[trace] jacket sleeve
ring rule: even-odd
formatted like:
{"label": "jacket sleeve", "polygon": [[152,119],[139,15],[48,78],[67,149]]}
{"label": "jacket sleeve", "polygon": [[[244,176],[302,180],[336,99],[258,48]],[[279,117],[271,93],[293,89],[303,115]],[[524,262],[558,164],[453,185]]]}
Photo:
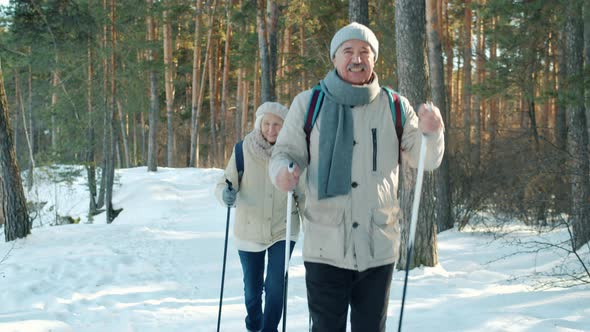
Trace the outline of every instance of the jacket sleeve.
{"label": "jacket sleeve", "polygon": [[311,94],[311,89],[301,93],[294,98],[276,142],[269,165],[269,175],[273,184],[275,184],[276,176],[283,167],[287,167],[291,161],[297,164],[303,173],[308,165],[308,156],[306,139],[306,135],[304,130],[305,116]]}
{"label": "jacket sleeve", "polygon": [[426,145],[427,149],[424,166],[424,170],[434,170],[441,164],[444,153],[444,128],[435,133],[424,136],[418,126],[418,117],[408,100],[404,97],[401,98],[404,105],[406,120],[402,137],[402,160],[409,162],[410,167],[417,168],[419,159],[420,149],[422,139],[426,139]]}
{"label": "jacket sleeve", "polygon": [[238,179],[238,174],[235,159],[235,149],[234,149],[222,176],[218,180],[215,189],[215,195],[218,201],[224,206],[226,206],[222,199],[222,193],[225,187],[227,186],[226,179],[230,181],[234,189],[238,191],[240,186]]}

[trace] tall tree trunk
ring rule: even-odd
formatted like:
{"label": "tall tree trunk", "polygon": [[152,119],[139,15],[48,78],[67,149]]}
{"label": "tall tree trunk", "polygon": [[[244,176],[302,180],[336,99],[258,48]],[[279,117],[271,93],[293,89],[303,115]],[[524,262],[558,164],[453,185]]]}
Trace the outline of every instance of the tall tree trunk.
{"label": "tall tree trunk", "polygon": [[[489,111],[490,117],[488,123],[488,130],[490,142],[489,146],[490,150],[496,139],[496,135],[499,117],[498,97],[493,97],[490,102],[490,107]],[[496,63],[497,59],[497,37],[492,33],[490,44],[490,62]],[[492,32],[497,28],[495,27],[497,18],[493,16],[492,21]],[[490,80],[494,80],[496,76],[496,71],[491,70],[490,75]]]}
{"label": "tall tree trunk", "polygon": [[229,134],[227,128],[232,128],[232,126],[226,126],[227,120],[229,97],[229,77],[230,59],[229,55],[232,32],[231,11],[231,1],[228,1],[226,5],[226,25],[225,42],[223,60],[222,87],[221,92],[221,106],[220,137],[221,141],[220,152],[221,162],[224,163],[229,156],[226,156],[226,139]]}
{"label": "tall tree trunk", "polygon": [[[436,0],[426,0],[426,15],[427,23],[426,27],[428,46],[428,60],[430,71],[430,84],[433,102],[439,109],[445,123],[449,124],[449,113],[447,105],[447,94],[445,88],[445,83],[441,42],[440,36],[442,31],[439,18],[443,16],[438,13]],[[437,200],[436,209],[436,222],[438,233],[453,228],[452,203],[450,184],[448,153],[443,158],[441,165],[434,173]],[[447,151],[449,135],[445,131],[445,151]]]}
{"label": "tall tree trunk", "polygon": [[349,22],[357,22],[369,27],[369,8],[367,0],[349,0],[348,11],[348,16]]}
{"label": "tall tree trunk", "polygon": [[[260,103],[261,104],[265,101],[261,101],[261,79],[256,79],[256,77],[253,81],[252,93],[252,97],[254,108],[254,113]],[[261,69],[261,62],[259,61],[255,61],[254,66],[254,71],[252,71],[256,74],[260,73]]]}
{"label": "tall tree trunk", "polygon": [[[299,29],[299,56],[303,59],[305,56],[306,48],[305,29],[303,24],[300,24]],[[301,74],[300,81],[301,86],[297,87],[301,90],[307,89],[308,84],[307,71],[305,70],[300,70]]]}
{"label": "tall tree trunk", "polygon": [[584,23],[582,17],[582,9],[581,2],[571,0],[567,5],[567,19],[565,24],[566,38],[567,91],[568,91],[567,115],[568,163],[570,171],[571,193],[571,222],[573,230],[573,245],[575,249],[579,249],[590,240],[590,182],[589,178],[590,170],[588,154],[588,135],[584,110],[584,83],[581,75],[583,68],[583,33]]}
{"label": "tall tree trunk", "polygon": [[109,115],[109,135],[110,139],[109,146],[109,152],[107,166],[107,173],[106,194],[105,196],[107,223],[111,224],[119,213],[114,209],[112,200],[113,198],[113,193],[115,170],[115,156],[117,144],[116,125],[117,127],[116,110],[116,69],[116,28],[115,24],[116,20],[116,0],[110,0],[110,44],[111,48],[110,53],[110,62],[108,67],[110,90],[108,109]]}
{"label": "tall tree trunk", "polygon": [[453,88],[453,69],[454,57],[452,43],[452,37],[451,26],[449,18],[448,1],[450,0],[443,0],[442,9],[442,15],[444,18],[444,28],[441,30],[443,34],[443,42],[445,46],[444,49],[446,56],[446,77],[445,77],[448,96],[449,111],[445,120],[446,125],[451,129],[451,114],[450,109],[453,109],[452,96],[458,93]]}
{"label": "tall tree trunk", "polygon": [[[408,98],[412,105],[416,107],[426,100],[426,90],[427,84],[424,66],[425,38],[425,5],[424,1],[404,0],[396,0],[395,5],[396,40],[397,57],[398,61],[397,66],[400,92]],[[434,179],[432,173],[424,172],[423,192],[427,193],[422,195],[415,237],[413,256],[411,262],[406,262],[407,247],[409,235],[411,211],[414,198],[414,186],[416,179],[416,170],[410,169],[408,165],[402,161],[402,167],[400,183],[401,191],[401,198],[400,202],[403,212],[403,217],[401,226],[402,234],[400,262],[399,267],[403,269],[408,265],[412,267],[423,265],[428,266],[434,266],[438,263],[436,237],[434,190]]]}
{"label": "tall tree trunk", "polygon": [[197,115],[199,91],[200,91],[199,76],[200,78],[201,54],[200,34],[201,26],[201,0],[196,0],[195,3],[196,8],[195,13],[195,28],[193,42],[192,78],[191,93],[191,131],[190,148],[189,167],[197,167],[197,135],[199,123],[199,119]]}
{"label": "tall tree trunk", "polygon": [[243,68],[238,68],[237,71],[237,85],[236,83],[237,89],[236,98],[235,102],[236,108],[234,111],[235,114],[234,119],[234,142],[238,142],[242,137],[241,127],[242,115],[242,101],[244,88],[243,79]]}
{"label": "tall tree trunk", "polygon": [[[559,150],[564,151],[567,149],[566,142],[567,138],[566,111],[566,105],[567,100],[566,96],[567,88],[565,83],[568,75],[566,63],[567,57],[567,52],[565,40],[568,37],[566,36],[565,25],[560,32],[560,37],[558,41],[558,62],[559,70],[557,76],[559,98],[556,106],[555,133],[555,144]],[[562,164],[564,160],[561,160],[557,163]]]}
{"label": "tall tree trunk", "polygon": [[[110,154],[109,114],[108,110],[109,83],[109,65],[107,53],[109,48],[108,41],[108,24],[103,23],[103,29],[101,37],[101,48],[104,53],[102,57],[102,88],[103,94],[102,98],[103,118],[103,160],[102,164],[100,185],[97,204],[97,208],[101,208],[105,205],[105,201],[109,164],[108,157]],[[106,14],[108,12],[107,7],[107,0],[103,0],[102,4],[103,10]]]}
{"label": "tall tree trunk", "polygon": [[51,85],[52,89],[51,100],[51,143],[52,153],[55,154],[57,153],[58,128],[56,115],[57,111],[58,96],[57,92],[59,83],[59,72],[57,67],[58,59],[57,53],[55,56],[55,64],[56,68],[53,69],[52,76]]}
{"label": "tall tree trunk", "polygon": [[208,167],[215,167],[215,164],[218,159],[217,138],[217,115],[216,117],[217,110],[216,97],[217,93],[216,84],[216,62],[217,58],[213,54],[213,47],[211,47],[210,52],[212,52],[208,58],[207,64],[209,68],[208,72],[209,76],[209,94],[210,116],[210,140],[209,163]]}
{"label": "tall tree trunk", "polygon": [[284,37],[281,68],[283,68],[283,73],[282,78],[285,82],[283,91],[284,99],[291,101],[294,97],[290,94],[294,89],[293,87],[294,81],[291,76],[291,59],[290,61],[291,54],[291,50],[292,36],[291,32],[293,28],[289,26],[285,29],[284,33]]}
{"label": "tall tree trunk", "polygon": [[116,105],[117,112],[119,119],[120,131],[120,135],[121,141],[123,148],[123,155],[124,167],[127,168],[131,167],[129,142],[127,129],[128,127],[125,115],[123,111],[123,107],[120,100],[117,98]]}
{"label": "tall tree trunk", "polygon": [[148,12],[146,19],[148,47],[147,55],[150,68],[149,73],[150,89],[149,87],[150,95],[149,126],[148,143],[147,170],[151,172],[157,172],[157,131],[159,111],[159,101],[157,88],[158,86],[156,69],[154,68],[157,55],[154,50],[153,44],[156,39],[154,16],[153,0],[146,0]]}
{"label": "tall tree trunk", "polygon": [[[242,136],[245,136],[248,131],[247,125],[248,127],[249,97],[249,89],[250,85],[249,81],[244,78],[243,81],[243,92],[242,107],[241,124],[241,128]],[[245,77],[246,73],[244,73]],[[254,81],[257,82],[257,80]]]}
{"label": "tall tree trunk", "polygon": [[276,78],[278,58],[277,52],[278,48],[278,23],[280,14],[278,5],[275,0],[267,0],[267,21],[268,43],[269,68],[270,86],[270,101],[277,101],[276,90]]}
{"label": "tall tree trunk", "polygon": [[[584,16],[583,23],[584,21],[584,60],[585,58],[584,67],[584,73],[590,73],[590,0],[584,0],[583,10]],[[587,130],[588,135],[590,138],[590,88],[586,87],[585,92],[585,114]]]}
{"label": "tall tree trunk", "polygon": [[[29,166],[30,164],[29,172],[34,172],[34,164],[35,164],[33,151],[32,140],[29,129],[27,127],[28,123],[27,121],[24,100],[21,92],[20,81],[18,72],[15,71],[15,86],[18,87],[16,95],[22,118],[22,125],[27,145],[27,149],[29,158]],[[32,184],[33,174],[29,174],[26,178],[31,181],[27,181],[27,190],[32,190]],[[15,112],[16,115],[16,119],[18,119],[18,112]],[[16,154],[16,146],[15,148],[15,156]]]}
{"label": "tall tree trunk", "polygon": [[22,99],[20,91],[20,83],[18,71],[15,67],[13,71],[15,76],[13,77],[14,83],[15,109],[13,121],[14,125],[13,128],[14,132],[13,143],[15,153],[18,162],[19,154],[19,134],[18,136],[19,128],[19,118],[18,114],[20,109],[23,109]]}
{"label": "tall tree trunk", "polygon": [[[482,115],[485,111],[484,104],[481,97],[481,92],[474,95],[473,105],[474,103],[473,116],[473,126],[474,130],[473,135],[473,142],[474,140],[472,155],[472,162],[474,166],[474,169],[480,169],[481,157],[481,149],[482,137],[481,133],[482,127]],[[476,38],[477,38],[476,55],[476,84],[479,85],[483,84],[485,77],[485,42],[484,29],[485,21],[481,9],[479,9],[477,13]],[[485,0],[480,0],[480,5],[485,6]]]}
{"label": "tall tree trunk", "polygon": [[465,10],[464,8],[465,16],[464,23],[465,35],[463,49],[464,66],[463,95],[463,107],[464,113],[463,124],[465,132],[464,135],[464,152],[468,159],[471,154],[471,117],[471,88],[472,84],[471,73],[472,69],[471,65],[472,51],[472,38],[471,33],[472,15],[471,0],[465,0],[464,2]]}
{"label": "tall tree trunk", "polygon": [[95,146],[95,140],[93,106],[92,100],[93,100],[93,81],[94,75],[93,58],[91,38],[88,38],[87,43],[87,79],[86,83],[87,101],[87,112],[88,116],[87,129],[86,166],[88,187],[89,191],[89,202],[88,219],[91,220],[98,210],[96,200],[97,191],[96,186],[96,175],[95,156],[94,152]]}
{"label": "tall tree trunk", "polygon": [[[200,89],[197,103],[197,107],[196,120],[200,119],[201,114],[202,110],[205,90],[205,84],[207,77],[208,69],[213,70],[210,68],[208,68],[209,59],[212,55],[212,38],[214,19],[214,14],[216,6],[216,0],[213,0],[212,4],[209,8],[208,14],[209,18],[208,25],[208,31],[205,54],[205,58],[202,63],[203,63],[203,69],[201,73]],[[199,127],[197,127],[196,138],[196,164],[197,166],[201,165],[199,152],[200,148],[200,136]]]}
{"label": "tall tree trunk", "polygon": [[[173,167],[174,145],[174,127],[173,129],[174,97],[175,93],[174,88],[174,64],[172,60],[173,42],[172,37],[171,24],[169,21],[169,10],[165,9],[163,13],[163,42],[164,64],[166,103],[167,131],[167,167]],[[164,0],[164,6],[168,6],[168,2]]]}
{"label": "tall tree trunk", "polygon": [[27,179],[27,187],[30,191],[34,184],[34,177],[35,161],[34,157],[35,147],[35,136],[34,121],[33,112],[32,97],[33,93],[32,88],[32,69],[30,64],[28,67],[28,87],[27,108],[29,116],[29,123],[28,125],[30,129],[30,146],[29,148],[30,152],[29,169]]}
{"label": "tall tree trunk", "polygon": [[[267,38],[267,30],[265,16],[264,4],[265,0],[257,0],[256,21],[258,40],[258,48],[259,52],[261,73],[260,77],[261,85],[261,103],[274,100],[272,96],[272,87],[269,48],[269,44]],[[256,108],[259,105],[255,105]]]}
{"label": "tall tree trunk", "polygon": [[5,237],[5,241],[10,241],[20,238],[24,238],[30,233],[31,227],[31,221],[28,214],[22,182],[13,143],[13,134],[10,125],[10,121],[7,98],[4,86],[2,69],[0,63],[0,200],[1,216],[5,223],[4,229]]}

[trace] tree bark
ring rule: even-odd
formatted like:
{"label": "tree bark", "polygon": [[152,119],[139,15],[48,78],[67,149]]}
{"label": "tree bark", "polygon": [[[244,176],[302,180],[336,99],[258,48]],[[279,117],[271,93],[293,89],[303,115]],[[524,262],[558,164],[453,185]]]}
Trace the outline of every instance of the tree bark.
{"label": "tree bark", "polygon": [[195,3],[196,8],[195,13],[195,28],[193,42],[192,80],[191,91],[191,131],[190,148],[189,167],[196,167],[197,163],[197,135],[199,123],[199,119],[197,115],[199,98],[200,86],[199,82],[201,61],[200,63],[201,55],[200,39],[201,21],[201,0],[196,0]]}
{"label": "tree bark", "polygon": [[150,67],[149,76],[150,87],[149,89],[150,99],[149,122],[148,145],[147,170],[151,172],[157,172],[157,132],[159,109],[159,101],[157,88],[158,84],[157,79],[157,73],[154,67],[155,65],[156,55],[153,47],[153,43],[156,39],[154,18],[153,13],[153,0],[146,0],[147,3],[148,13],[146,17],[147,33],[148,49],[147,53],[148,63]]}
{"label": "tree bark", "polygon": [[31,221],[28,214],[24,192],[19,168],[17,164],[16,155],[14,150],[13,135],[10,125],[10,120],[7,99],[3,79],[2,69],[0,66],[0,196],[1,200],[0,208],[2,211],[0,214],[5,223],[4,230],[6,242],[20,238],[24,238],[30,234],[31,226]]}
{"label": "tree bark", "polygon": [[226,25],[225,42],[223,60],[222,87],[221,92],[221,105],[220,138],[221,142],[220,147],[220,152],[221,162],[224,163],[230,157],[226,155],[226,138],[230,135],[227,128],[231,128],[234,126],[227,126],[228,105],[230,100],[229,95],[229,80],[230,58],[229,56],[232,33],[231,10],[231,2],[228,1],[226,5]]}
{"label": "tree bark", "polygon": [[267,17],[268,39],[269,68],[270,90],[270,101],[277,101],[276,88],[276,82],[278,58],[277,54],[278,46],[278,22],[280,14],[279,7],[275,0],[267,0]]}
{"label": "tree bark", "polygon": [[[441,40],[441,34],[442,28],[440,24],[438,9],[437,0],[426,0],[426,15],[427,23],[426,27],[428,44],[428,60],[430,71],[430,84],[433,102],[440,110],[445,124],[449,123],[449,113],[447,105],[447,94],[445,88],[444,68],[443,64]],[[448,145],[449,135],[445,131],[445,149],[446,153],[440,166],[435,172],[434,176],[435,180],[436,194],[437,201],[435,214],[438,233],[453,228],[452,203],[450,184],[450,177],[448,155]]]}
{"label": "tree bark", "polygon": [[87,52],[87,79],[86,83],[87,93],[87,112],[88,116],[87,129],[86,165],[89,194],[89,204],[88,219],[92,221],[92,217],[96,214],[98,209],[96,199],[97,192],[95,156],[94,152],[95,146],[95,140],[93,106],[92,99],[93,101],[93,82],[94,72],[92,46],[91,39],[88,37]]}
{"label": "tree bark", "polygon": [[[244,77],[243,79],[243,90],[242,97],[243,95],[242,104],[241,127],[242,137],[245,136],[248,132],[248,123],[249,101],[249,97],[250,83]],[[244,76],[246,75],[245,71],[244,73],[243,72]],[[256,83],[259,80],[255,80]],[[255,89],[254,92],[255,94]]]}
{"label": "tree bark", "polygon": [[[584,24],[584,60],[585,58],[584,67],[584,72],[589,73],[590,71],[590,0],[584,0],[583,8],[584,18],[583,20]],[[590,88],[585,88],[585,114],[587,130],[587,134],[590,138]]]}
{"label": "tree bark", "polygon": [[57,142],[58,128],[56,116],[57,109],[58,97],[57,91],[59,83],[59,72],[57,68],[58,59],[58,55],[56,53],[55,58],[55,64],[56,68],[53,69],[52,76],[51,85],[52,89],[51,100],[51,146],[53,154],[57,153]]}
{"label": "tree bark", "polygon": [[[22,90],[20,86],[20,80],[19,75],[17,71],[15,71],[15,86],[17,87],[16,96],[20,108],[20,112],[22,117],[22,125],[25,138],[27,145],[27,150],[29,158],[29,172],[33,172],[35,167],[35,163],[33,150],[32,139],[29,129],[27,128],[28,124],[26,116],[25,106],[24,101],[22,94]],[[33,182],[34,174],[27,174],[27,190],[31,191]],[[15,112],[16,117],[14,118],[18,119],[18,112]],[[16,155],[16,145],[15,148],[15,155]]]}
{"label": "tree bark", "polygon": [[368,0],[349,0],[348,10],[348,14],[349,22],[355,22],[360,23],[366,26],[369,26],[369,19]]}
{"label": "tree bark", "polygon": [[472,17],[471,0],[464,0],[464,14],[465,12],[464,25],[465,33],[463,49],[464,68],[463,75],[464,73],[463,88],[463,108],[464,140],[465,156],[470,157],[471,155],[471,117],[471,87],[472,83],[471,74],[472,68],[471,64],[472,54],[472,36],[471,31]]}
{"label": "tree bark", "polygon": [[[427,84],[424,66],[425,36],[425,5],[424,1],[404,0],[396,0],[395,5],[396,40],[397,57],[398,61],[397,66],[400,92],[416,107],[427,99],[426,88]],[[410,267],[423,265],[432,267],[438,263],[436,239],[436,226],[434,213],[435,209],[434,194],[434,179],[432,173],[424,172],[423,193],[418,217],[413,255],[410,262],[406,261],[407,248],[409,237],[411,211],[414,198],[414,186],[416,179],[416,170],[409,168],[402,158],[402,167],[400,183],[401,191],[401,198],[400,202],[403,213],[401,224],[402,238],[400,252],[400,269],[404,269],[408,263]]]}
{"label": "tree bark", "polygon": [[[208,58],[207,64],[209,68],[208,72],[209,76],[209,93],[210,127],[210,140],[209,163],[208,167],[214,167],[217,160],[218,160],[217,137],[217,119],[216,115],[217,111],[216,97],[217,93],[216,84],[216,77],[215,79],[216,71],[216,58],[213,53],[213,46],[209,50],[211,53]],[[210,29],[213,30],[218,30],[216,29]]]}
{"label": "tree bark", "polygon": [[127,124],[126,117],[123,111],[123,107],[120,100],[118,98],[116,102],[117,113],[119,118],[120,132],[121,136],[121,141],[123,148],[123,155],[124,167],[127,168],[131,167],[130,154],[129,142],[127,128],[128,128]]}
{"label": "tree bark", "polygon": [[[166,104],[167,132],[167,156],[166,161],[167,167],[173,167],[174,165],[173,159],[174,153],[174,135],[173,120],[175,91],[174,90],[174,64],[172,60],[173,42],[172,37],[171,24],[169,21],[169,10],[165,9],[163,13],[163,43],[164,65]],[[164,0],[164,7],[168,6],[168,2]]]}
{"label": "tree bark", "polygon": [[259,52],[261,73],[260,77],[261,87],[261,103],[274,100],[272,94],[271,67],[269,51],[269,43],[267,39],[267,26],[264,13],[264,4],[265,0],[257,0],[256,20],[258,40],[258,48]]}
{"label": "tree bark", "polygon": [[33,92],[32,85],[32,69],[30,64],[27,68],[28,68],[28,90],[27,105],[27,109],[29,116],[29,121],[28,125],[30,129],[30,153],[29,168],[28,175],[26,180],[28,191],[32,188],[34,184],[34,177],[35,161],[34,157],[35,147],[35,132],[33,112],[32,99]]}
{"label": "tree bark", "polygon": [[116,36],[117,36],[115,23],[116,21],[116,0],[110,0],[110,44],[111,48],[110,53],[110,62],[108,67],[109,81],[110,86],[108,107],[109,117],[109,135],[110,139],[109,144],[109,154],[107,159],[106,184],[105,204],[107,221],[108,224],[112,223],[117,216],[120,210],[115,210],[113,206],[113,193],[115,170],[115,156],[117,144],[116,125],[117,127],[116,104],[117,99],[116,92]]}
{"label": "tree bark", "polygon": [[[498,98],[495,97],[491,99],[489,112],[490,116],[488,123],[488,130],[490,143],[488,148],[491,150],[492,146],[495,141],[499,118]],[[497,44],[498,46],[497,37],[492,33],[490,44],[490,62],[495,63],[497,60]],[[497,18],[493,16],[492,21],[492,30],[495,30],[495,27]],[[496,72],[491,70],[490,75],[490,80],[494,80],[496,76]]]}
{"label": "tree bark", "polygon": [[[481,97],[481,93],[475,93],[473,100],[473,146],[471,159],[475,169],[480,169],[481,159],[481,151],[482,137],[481,133],[482,127],[482,114],[486,111]],[[476,57],[475,61],[476,65],[476,85],[480,85],[484,83],[485,75],[485,44],[484,27],[485,21],[481,9],[478,9],[477,14],[476,32],[475,32],[477,40],[476,47]],[[480,0],[480,5],[485,6],[485,0]]]}
{"label": "tree bark", "polygon": [[583,33],[584,23],[582,17],[582,7],[580,2],[570,1],[567,5],[567,19],[565,24],[566,38],[566,47],[567,83],[568,101],[566,109],[567,113],[567,136],[568,142],[567,149],[569,153],[568,164],[570,171],[571,195],[571,222],[573,233],[573,247],[580,250],[590,239],[590,182],[589,178],[590,170],[588,154],[588,135],[584,110],[584,83],[579,74],[583,69]]}

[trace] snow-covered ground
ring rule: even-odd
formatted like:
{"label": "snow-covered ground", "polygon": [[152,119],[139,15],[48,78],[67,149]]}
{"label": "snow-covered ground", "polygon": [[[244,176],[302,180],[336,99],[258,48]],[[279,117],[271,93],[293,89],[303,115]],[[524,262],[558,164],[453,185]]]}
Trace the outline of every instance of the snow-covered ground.
{"label": "snow-covered ground", "polygon": [[[88,192],[85,186],[85,171],[71,182],[61,181],[58,186],[37,178],[38,188],[28,193],[28,199],[47,202],[30,235],[25,239],[0,244],[0,331],[52,332],[79,331],[87,332],[124,331],[159,332],[216,331],[227,209],[218,204],[213,195],[214,180],[223,173],[218,169],[179,169],[159,168],[158,173],[148,173],[144,167],[117,171],[114,205],[125,208],[112,224],[106,224],[104,214],[96,216],[92,224],[87,221]],[[439,266],[431,268],[418,268],[411,271],[404,315],[404,331],[590,331],[590,285],[563,288],[539,286],[558,278],[540,277],[544,273],[556,274],[573,269],[573,260],[558,249],[534,250],[540,245],[516,246],[516,239],[530,243],[535,241],[556,243],[568,237],[563,228],[540,234],[515,225],[503,228],[504,236],[497,238],[482,229],[472,229],[466,232],[446,231],[438,235]],[[241,267],[230,233],[221,327],[222,332],[245,331]],[[301,246],[298,242],[293,255],[289,276],[288,331],[307,331],[308,319]],[[394,273],[388,314],[387,331],[397,331],[404,272]],[[82,219],[79,224],[54,226],[56,211],[60,214]],[[588,263],[587,246],[581,253]]]}

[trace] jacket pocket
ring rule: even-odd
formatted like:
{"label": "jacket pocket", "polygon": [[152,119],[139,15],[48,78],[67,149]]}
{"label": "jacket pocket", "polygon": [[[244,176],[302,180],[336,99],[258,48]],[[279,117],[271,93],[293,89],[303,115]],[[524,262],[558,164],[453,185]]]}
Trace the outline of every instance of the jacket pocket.
{"label": "jacket pocket", "polygon": [[370,246],[372,258],[376,260],[385,260],[394,257],[399,248],[400,241],[399,210],[398,206],[393,208],[379,208],[373,210],[371,218],[371,229]]}
{"label": "jacket pocket", "polygon": [[234,227],[235,236],[243,240],[247,240],[259,242],[265,237],[264,222],[262,216],[257,212],[259,212],[254,206],[248,205],[244,205],[236,209]]}
{"label": "jacket pocket", "polygon": [[341,262],[344,258],[346,243],[344,225],[344,210],[340,209],[331,210],[317,208],[317,210],[312,210],[306,209],[304,213],[304,246],[303,251],[304,257]]}

